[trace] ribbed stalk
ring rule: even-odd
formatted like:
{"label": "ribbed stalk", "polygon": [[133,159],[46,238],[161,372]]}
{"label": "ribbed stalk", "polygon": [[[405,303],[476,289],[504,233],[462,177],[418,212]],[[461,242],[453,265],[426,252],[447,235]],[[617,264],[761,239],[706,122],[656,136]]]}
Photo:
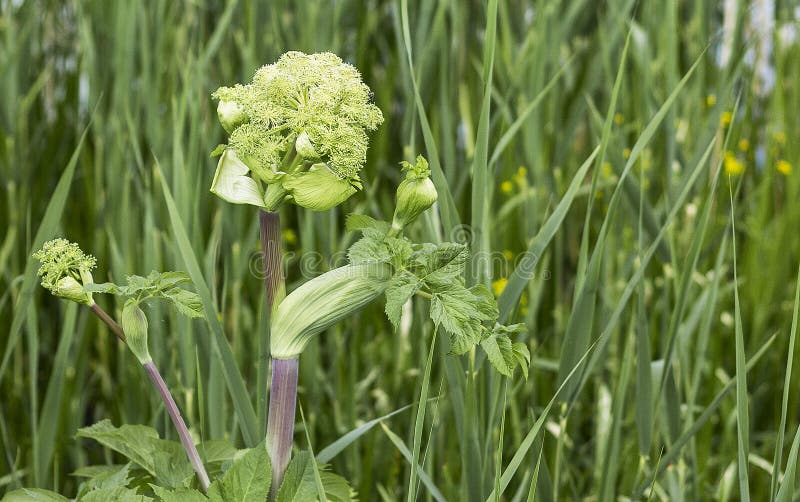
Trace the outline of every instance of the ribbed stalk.
{"label": "ribbed stalk", "polygon": [[153,362],[149,361],[143,365],[157,390],[178,433],[181,442],[193,469],[196,473],[203,492],[207,491],[210,484],[209,478],[202,461],[192,439],[187,427],[173,398],[165,382]]}
{"label": "ribbed stalk", "polygon": [[[272,465],[272,480],[269,500],[274,500],[291,457],[297,394],[298,358],[286,360],[272,359],[270,392],[266,441]],[[285,295],[285,286],[282,265],[281,233],[279,213],[270,211],[260,211],[259,217],[261,246],[263,262],[265,301],[270,320],[275,309]]]}
{"label": "ribbed stalk", "polygon": [[285,294],[282,265],[280,220],[278,212],[260,211],[259,215],[261,248],[263,260],[264,286],[265,290],[267,311],[272,312],[273,308],[280,302]]}
{"label": "ribbed stalk", "polygon": [[101,319],[122,342],[126,342],[126,339],[122,329],[116,321],[112,318],[100,307],[94,302],[89,308]]}
{"label": "ribbed stalk", "polygon": [[299,362],[299,358],[291,359],[272,359],[272,384],[270,396],[267,435],[266,439],[272,467],[272,479],[270,500],[274,500],[291,457],[295,418]]}

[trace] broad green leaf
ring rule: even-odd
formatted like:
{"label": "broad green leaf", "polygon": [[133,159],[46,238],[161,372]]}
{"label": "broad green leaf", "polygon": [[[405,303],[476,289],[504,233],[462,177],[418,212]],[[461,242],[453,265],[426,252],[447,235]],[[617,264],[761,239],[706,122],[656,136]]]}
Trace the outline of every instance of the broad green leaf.
{"label": "broad green leaf", "polygon": [[390,263],[392,259],[392,255],[385,242],[385,233],[369,228],[363,229],[363,237],[354,243],[348,250],[348,259],[350,263],[356,265],[370,263]]}
{"label": "broad green leaf", "polygon": [[57,493],[47,490],[35,488],[21,488],[8,493],[3,497],[2,502],[69,502],[69,499]]}
{"label": "broad green leaf", "polygon": [[81,502],[144,502],[153,501],[154,499],[148,496],[142,495],[132,489],[124,487],[116,487],[114,488],[102,488],[89,491],[86,495],[81,498]]}
{"label": "broad green leaf", "polygon": [[194,476],[194,472],[191,465],[188,460],[184,451],[179,445],[175,444],[178,447],[170,451],[163,449],[155,451],[152,455],[155,476],[161,486],[168,488],[181,488],[189,485]]}
{"label": "broad green leaf", "polygon": [[215,480],[209,489],[209,498],[226,502],[245,502],[259,500],[266,500],[271,484],[271,469],[270,460],[266,448],[263,443],[246,452],[241,458],[236,459],[221,479]]}
{"label": "broad green leaf", "polygon": [[390,226],[388,222],[377,220],[369,216],[361,214],[349,214],[346,218],[346,230],[351,232],[364,230],[365,229],[373,229],[385,234],[389,231]]}
{"label": "broad green leaf", "polygon": [[[303,450],[294,457],[287,468],[283,481],[277,495],[276,502],[300,502],[318,500],[315,476],[309,452]],[[325,497],[332,502],[349,502],[356,499],[352,489],[344,478],[325,470],[325,465],[319,465],[319,474],[325,493]]]}
{"label": "broad green leaf", "polygon": [[398,329],[403,305],[418,291],[422,284],[415,276],[407,272],[403,271],[394,275],[390,281],[385,292],[386,299],[385,312],[388,318],[396,331]]}
{"label": "broad green leaf", "polygon": [[179,488],[175,490],[171,490],[155,485],[150,485],[161,502],[204,502],[210,500],[199,491],[189,488]]}
{"label": "broad green leaf", "polygon": [[491,308],[485,306],[486,297],[481,289],[468,289],[454,281],[447,290],[434,292],[431,299],[430,316],[436,326],[442,326],[450,335],[451,353],[456,354],[463,354],[472,348],[480,342],[484,328],[481,322],[492,320]]}
{"label": "broad green leaf", "polygon": [[127,487],[133,478],[132,473],[132,465],[130,462],[122,466],[91,466],[100,468],[109,467],[113,469],[105,470],[97,470],[95,474],[88,480],[83,485],[81,492],[87,492],[94,489],[102,489],[122,487]]}
{"label": "broad green leaf", "polygon": [[110,420],[106,419],[91,426],[79,429],[75,437],[92,439],[121,454],[154,475],[155,474],[152,455],[154,451],[154,442],[159,439],[157,431],[153,428],[141,425],[124,425],[118,428],[113,425]]}
{"label": "broad green leaf", "polygon": [[159,295],[165,299],[169,300],[178,312],[190,318],[200,318],[204,316],[204,312],[202,302],[197,294],[181,288],[173,288],[160,292]]}
{"label": "broad green leaf", "polygon": [[522,343],[513,343],[508,335],[524,331],[524,325],[516,324],[518,325],[507,326],[497,325],[493,331],[479,343],[486,353],[489,361],[496,370],[505,376],[511,378],[516,367],[520,366],[527,380],[528,374],[528,368],[530,364],[530,354],[526,345]]}
{"label": "broad green leaf", "polygon": [[445,283],[463,275],[466,263],[469,257],[469,250],[466,245],[455,243],[444,243],[436,245],[425,243],[412,256],[412,261],[420,268],[414,272],[422,281],[430,284],[433,289],[438,284]]}

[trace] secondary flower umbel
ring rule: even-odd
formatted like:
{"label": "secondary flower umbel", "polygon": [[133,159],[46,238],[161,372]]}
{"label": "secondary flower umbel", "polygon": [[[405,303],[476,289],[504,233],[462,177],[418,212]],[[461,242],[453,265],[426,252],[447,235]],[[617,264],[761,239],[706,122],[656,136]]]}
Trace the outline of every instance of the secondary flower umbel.
{"label": "secondary flower umbel", "polygon": [[213,94],[219,100],[218,113],[221,123],[229,134],[229,139],[218,165],[211,191],[229,202],[255,205],[273,211],[284,199],[314,210],[325,210],[341,203],[361,187],[358,173],[365,163],[368,143],[367,131],[375,130],[383,121],[382,113],[371,101],[371,91],[362,81],[358,71],[333,53],[307,54],[299,52],[287,52],[276,63],[259,68],[250,84],[222,87]]}
{"label": "secondary flower umbel", "polygon": [[62,238],[58,238],[45,243],[42,249],[31,255],[41,263],[38,274],[41,278],[41,285],[49,290],[56,296],[91,306],[94,302],[91,293],[84,292],[84,285],[93,284],[91,271],[96,265],[96,260],[93,256],[85,254],[78,245]]}

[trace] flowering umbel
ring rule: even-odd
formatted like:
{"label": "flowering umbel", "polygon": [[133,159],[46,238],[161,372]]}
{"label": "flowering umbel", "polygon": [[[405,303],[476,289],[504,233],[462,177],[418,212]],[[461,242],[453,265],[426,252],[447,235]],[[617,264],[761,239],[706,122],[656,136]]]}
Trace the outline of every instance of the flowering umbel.
{"label": "flowering umbel", "polygon": [[94,282],[90,271],[96,267],[96,260],[93,256],[85,254],[78,245],[62,238],[58,238],[45,243],[40,250],[31,255],[41,263],[38,274],[41,278],[42,286],[49,290],[56,296],[87,305],[94,304],[91,293],[85,291],[84,286]]}
{"label": "flowering umbel", "polygon": [[344,201],[361,187],[358,173],[365,163],[368,140],[367,132],[375,129],[384,121],[380,109],[371,102],[371,90],[362,81],[358,70],[331,53],[307,54],[300,52],[287,52],[275,63],[259,68],[251,83],[219,88],[212,96],[219,101],[218,112],[220,122],[230,135],[219,163],[211,191],[229,202],[251,204],[273,211],[284,199],[314,210],[325,210]]}

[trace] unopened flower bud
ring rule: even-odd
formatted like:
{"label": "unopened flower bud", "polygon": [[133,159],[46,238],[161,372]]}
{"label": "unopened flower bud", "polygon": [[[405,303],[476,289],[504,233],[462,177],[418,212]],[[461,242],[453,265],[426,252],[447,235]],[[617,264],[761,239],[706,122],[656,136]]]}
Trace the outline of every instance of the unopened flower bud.
{"label": "unopened flower bud", "polygon": [[53,295],[79,303],[88,305],[92,305],[94,303],[90,293],[85,292],[83,286],[77,280],[70,276],[65,276],[59,280],[51,291]]}
{"label": "unopened flower bud", "polygon": [[307,132],[303,131],[297,138],[295,142],[295,148],[298,154],[307,160],[316,160],[320,158],[320,154],[316,150]]}
{"label": "unopened flower bud", "polygon": [[427,159],[418,155],[415,166],[403,161],[403,171],[407,173],[405,178],[398,187],[396,197],[396,206],[392,223],[393,230],[399,231],[415,219],[423,212],[433,205],[438,195],[430,176]]}
{"label": "unopened flower bud", "polygon": [[146,364],[152,360],[148,348],[148,322],[144,313],[140,308],[137,302],[130,300],[125,305],[122,312],[121,322],[122,328],[126,338],[127,345],[137,358],[141,364]]}
{"label": "unopened flower bud", "polygon": [[217,110],[219,120],[224,129],[230,134],[240,125],[248,121],[248,118],[243,107],[234,101],[230,101],[220,100]]}

